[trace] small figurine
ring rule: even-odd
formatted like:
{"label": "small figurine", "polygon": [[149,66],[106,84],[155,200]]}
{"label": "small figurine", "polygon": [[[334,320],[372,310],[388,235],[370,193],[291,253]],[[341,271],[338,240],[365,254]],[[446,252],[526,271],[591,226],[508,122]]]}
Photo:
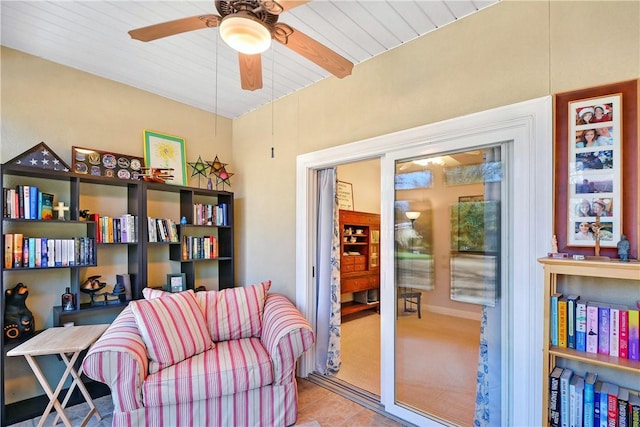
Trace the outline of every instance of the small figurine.
{"label": "small figurine", "polygon": [[79,215],[80,218],[84,220],[88,220],[90,215],[88,209],[82,209],[84,210],[80,210]]}
{"label": "small figurine", "polygon": [[557,254],[558,252],[558,244],[556,235],[554,234],[552,238],[551,245],[551,253],[553,254]]}
{"label": "small figurine", "polygon": [[213,189],[213,185],[212,180],[211,178],[208,178],[207,183],[207,189],[211,190]]}
{"label": "small figurine", "polygon": [[630,244],[627,238],[626,239],[626,235],[622,234],[621,236],[621,240],[617,243],[618,255],[621,263],[622,262],[629,262],[628,254],[629,250]]}
{"label": "small figurine", "polygon": [[14,288],[7,289],[5,292],[4,332],[4,336],[5,342],[9,340],[26,337],[33,335],[35,330],[35,324],[33,314],[26,306],[26,299],[28,296],[28,287],[22,283],[18,283]]}

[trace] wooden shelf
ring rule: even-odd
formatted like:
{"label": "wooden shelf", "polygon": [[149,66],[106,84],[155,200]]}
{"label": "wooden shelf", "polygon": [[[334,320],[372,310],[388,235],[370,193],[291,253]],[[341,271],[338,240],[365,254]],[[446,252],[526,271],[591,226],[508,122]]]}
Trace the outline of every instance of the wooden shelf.
{"label": "wooden shelf", "polygon": [[379,302],[370,303],[364,304],[366,303],[359,303],[354,301],[350,301],[342,304],[341,310],[341,314],[343,317],[348,315],[366,310],[373,309],[377,311],[379,306]]}

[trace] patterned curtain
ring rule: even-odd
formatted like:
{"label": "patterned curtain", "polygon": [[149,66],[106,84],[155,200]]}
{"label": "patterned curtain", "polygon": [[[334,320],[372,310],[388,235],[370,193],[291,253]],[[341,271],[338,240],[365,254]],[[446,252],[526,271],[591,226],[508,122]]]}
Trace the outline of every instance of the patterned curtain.
{"label": "patterned curtain", "polygon": [[336,189],[337,176],[335,168],[318,171],[318,194],[317,261],[316,291],[317,299],[316,322],[317,328],[316,335],[316,357],[315,370],[321,374],[328,375],[337,373],[341,365],[340,344],[340,325],[341,321],[340,312],[340,273],[339,253],[340,249],[339,222],[339,213]]}

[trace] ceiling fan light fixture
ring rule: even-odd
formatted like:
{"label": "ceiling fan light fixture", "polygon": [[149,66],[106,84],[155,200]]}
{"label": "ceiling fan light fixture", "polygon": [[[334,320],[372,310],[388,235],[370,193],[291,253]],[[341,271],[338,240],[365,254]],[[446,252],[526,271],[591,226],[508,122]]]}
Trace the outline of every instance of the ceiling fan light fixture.
{"label": "ceiling fan light fixture", "polygon": [[248,14],[235,14],[226,16],[222,21],[219,28],[221,38],[232,48],[240,53],[252,55],[261,53],[267,50],[271,44],[271,32],[261,21]]}

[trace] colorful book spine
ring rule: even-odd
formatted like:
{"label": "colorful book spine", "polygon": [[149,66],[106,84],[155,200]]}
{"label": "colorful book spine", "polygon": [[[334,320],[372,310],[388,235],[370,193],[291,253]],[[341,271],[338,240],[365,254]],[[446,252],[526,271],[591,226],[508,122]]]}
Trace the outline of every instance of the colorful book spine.
{"label": "colorful book spine", "polygon": [[560,380],[560,401],[561,399],[560,408],[561,414],[560,418],[562,427],[569,427],[570,419],[570,383],[573,376],[573,369],[565,368],[562,373]]}
{"label": "colorful book spine", "polygon": [[558,346],[562,348],[567,348],[567,299],[564,297],[560,297],[558,303]]}
{"label": "colorful book spine", "polygon": [[635,427],[640,427],[640,396],[634,393],[630,393],[629,400],[629,420],[630,426]]}
{"label": "colorful book spine", "polygon": [[586,351],[592,353],[597,353],[598,349],[598,306],[591,302],[587,302],[587,328],[586,347]]}
{"label": "colorful book spine", "polygon": [[600,397],[600,422],[599,427],[608,427],[608,401],[609,389],[610,383],[603,383],[601,388]]}
{"label": "colorful book spine", "polygon": [[556,366],[551,373],[549,379],[549,424],[553,427],[560,427],[560,379],[563,369]]}
{"label": "colorful book spine", "polygon": [[619,357],[619,339],[620,311],[622,307],[618,305],[612,305],[610,309],[610,324],[609,347],[609,355]]}
{"label": "colorful book spine", "polygon": [[629,391],[626,389],[620,388],[617,396],[618,414],[618,420],[617,427],[629,427]]}
{"label": "colorful book spine", "polygon": [[610,323],[610,307],[605,304],[601,304],[598,308],[598,354],[609,354],[609,345]]}
{"label": "colorful book spine", "polygon": [[597,373],[590,372],[592,373],[587,372],[585,375],[584,384],[584,404],[583,423],[584,427],[594,427],[595,419],[595,388],[597,380]]}
{"label": "colorful book spine", "polygon": [[14,262],[13,258],[13,254],[14,234],[4,234],[4,268],[9,269],[13,268]]}
{"label": "colorful book spine", "polygon": [[607,410],[608,420],[608,427],[618,427],[617,423],[618,419],[618,397],[619,389],[618,385],[609,383],[608,392]]}
{"label": "colorful book spine", "polygon": [[38,194],[39,192],[37,187],[33,186],[29,186],[30,211],[30,215],[28,219],[38,219]]}
{"label": "colorful book spine", "polygon": [[640,310],[633,308],[628,310],[628,359],[636,361],[640,360]]}
{"label": "colorful book spine", "polygon": [[628,310],[626,309],[620,312],[620,329],[619,354],[620,358],[628,359],[628,352],[629,336],[628,329],[629,325],[628,320]]}
{"label": "colorful book spine", "polygon": [[587,321],[587,307],[586,302],[582,301],[578,301],[576,305],[576,350],[585,352],[586,350]]}
{"label": "colorful book spine", "polygon": [[567,298],[567,347],[569,348],[576,349],[576,305],[580,298],[580,295],[569,295]]}
{"label": "colorful book spine", "polygon": [[584,382],[584,378],[578,375],[574,375],[571,380],[570,385],[570,418],[569,427],[575,427],[579,425],[583,425],[583,410]]}
{"label": "colorful book spine", "polygon": [[603,383],[601,381],[597,381],[594,388],[594,412],[593,427],[600,427],[600,406],[601,392]]}

